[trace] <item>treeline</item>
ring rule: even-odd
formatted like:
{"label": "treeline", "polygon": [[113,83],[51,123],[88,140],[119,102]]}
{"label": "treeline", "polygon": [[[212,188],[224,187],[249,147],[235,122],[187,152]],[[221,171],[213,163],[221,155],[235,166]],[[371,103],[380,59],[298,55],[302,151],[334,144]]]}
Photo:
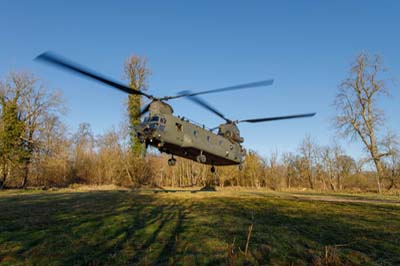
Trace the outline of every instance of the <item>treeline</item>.
{"label": "treeline", "polygon": [[[27,178],[25,170],[26,166],[24,160],[11,162],[7,168],[10,172],[5,175],[2,171],[2,181],[4,187],[63,187],[75,184],[84,184],[99,185],[114,184],[119,186],[134,187],[146,186],[155,187],[163,187],[167,186],[180,187],[215,185],[223,187],[234,186],[258,188],[267,188],[276,190],[289,189],[308,189],[330,191],[376,191],[375,172],[364,170],[370,168],[367,160],[356,160],[347,155],[342,148],[337,145],[327,146],[318,145],[310,136],[306,136],[295,153],[273,153],[267,157],[263,157],[254,152],[248,152],[243,169],[239,170],[238,166],[217,167],[215,175],[210,172],[210,166],[202,164],[178,157],[177,164],[171,167],[167,163],[168,156],[159,154],[152,149],[144,158],[134,155],[131,151],[128,132],[125,128],[117,130],[110,130],[102,135],[94,136],[89,124],[81,124],[75,133],[68,135],[64,127],[60,126],[57,130],[47,131],[37,143],[41,146],[36,146],[32,155]],[[388,190],[400,187],[400,161],[398,157],[389,159],[385,164],[385,177],[382,181],[384,186]]]}

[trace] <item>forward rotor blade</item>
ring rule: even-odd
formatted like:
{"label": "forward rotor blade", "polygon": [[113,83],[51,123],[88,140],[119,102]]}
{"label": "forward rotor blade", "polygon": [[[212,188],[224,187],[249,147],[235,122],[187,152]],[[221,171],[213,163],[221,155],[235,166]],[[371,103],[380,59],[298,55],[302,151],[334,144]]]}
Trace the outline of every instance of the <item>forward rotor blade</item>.
{"label": "forward rotor blade", "polygon": [[145,107],[141,109],[140,113],[140,117],[144,114],[148,112],[149,110],[149,108],[151,103],[152,102],[148,103]]}
{"label": "forward rotor blade", "polygon": [[212,112],[223,119],[227,121],[231,121],[224,116],[224,115],[209,104],[207,103],[203,100],[199,98],[194,96],[189,96],[188,99],[203,107],[208,110]]}
{"label": "forward rotor blade", "polygon": [[52,64],[56,66],[67,70],[72,72],[77,73],[97,81],[115,88],[126,93],[146,96],[146,97],[151,99],[155,97],[138,90],[135,90],[121,83],[117,82],[105,77],[104,76],[86,68],[63,58],[54,54],[50,52],[45,52],[36,57],[35,59],[41,61]]}
{"label": "forward rotor blade", "polygon": [[286,116],[272,117],[264,118],[252,119],[240,120],[236,122],[238,123],[247,122],[251,123],[255,123],[271,121],[288,119],[301,118],[307,117],[311,117],[315,115],[317,113],[309,113],[307,114],[302,114]]}
{"label": "forward rotor blade", "polygon": [[235,90],[258,87],[272,85],[273,83],[273,79],[268,79],[270,80],[266,80],[255,82],[243,84],[232,86],[222,88],[203,91],[200,92],[182,91],[177,95],[173,96],[167,96],[162,98],[162,100],[167,100],[174,99],[182,97],[186,97],[195,96],[203,94],[207,94],[220,92],[234,90]]}

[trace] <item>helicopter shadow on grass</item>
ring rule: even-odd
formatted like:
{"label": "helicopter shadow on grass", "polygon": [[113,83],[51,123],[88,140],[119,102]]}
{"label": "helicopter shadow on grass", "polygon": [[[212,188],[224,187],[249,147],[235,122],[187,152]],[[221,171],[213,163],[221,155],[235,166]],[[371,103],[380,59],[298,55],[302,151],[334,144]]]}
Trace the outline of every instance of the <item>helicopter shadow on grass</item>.
{"label": "helicopter shadow on grass", "polygon": [[[190,206],[181,204],[181,202],[168,202],[160,204],[150,196],[140,195],[140,201],[143,196],[147,199],[141,202],[140,207],[128,208],[122,214],[128,216],[128,221],[123,226],[119,226],[117,230],[112,234],[108,234],[102,242],[106,244],[106,248],[100,248],[95,256],[91,256],[90,261],[95,264],[99,264],[156,265],[163,265],[168,264],[171,260],[177,263],[178,257],[176,256],[177,238],[182,232],[182,222],[185,218],[185,214],[190,211]],[[84,253],[70,260],[66,261],[66,266],[78,262],[80,257],[84,257]],[[107,227],[107,223],[103,223],[100,227]],[[98,243],[92,247],[98,249]],[[111,215],[118,215],[116,213]],[[108,245],[106,243],[113,243]]]}
{"label": "helicopter shadow on grass", "polygon": [[161,202],[151,195],[138,195],[134,193],[118,192],[87,192],[83,193],[67,193],[27,195],[5,198],[0,198],[0,208],[1,213],[7,213],[7,217],[1,215],[2,232],[0,232],[0,247],[7,243],[18,243],[20,249],[0,251],[0,258],[6,256],[14,263],[18,264],[22,258],[26,262],[41,264],[57,261],[62,265],[106,265],[119,264],[130,265],[145,264],[149,261],[159,264],[167,264],[172,260],[177,262],[179,258],[176,254],[177,242],[183,230],[182,224],[190,210],[191,206],[180,201]]}

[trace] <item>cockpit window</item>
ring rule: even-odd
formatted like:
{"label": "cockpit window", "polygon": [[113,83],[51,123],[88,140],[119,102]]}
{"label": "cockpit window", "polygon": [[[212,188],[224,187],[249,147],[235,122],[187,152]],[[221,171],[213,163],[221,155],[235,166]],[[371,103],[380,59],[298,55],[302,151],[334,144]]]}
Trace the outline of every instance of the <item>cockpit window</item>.
{"label": "cockpit window", "polygon": [[153,118],[152,116],[150,121],[153,122],[158,122],[159,118],[158,116],[154,116]]}
{"label": "cockpit window", "polygon": [[146,117],[144,120],[144,122],[149,123],[154,122],[158,122],[160,118],[161,117],[155,116],[151,117]]}

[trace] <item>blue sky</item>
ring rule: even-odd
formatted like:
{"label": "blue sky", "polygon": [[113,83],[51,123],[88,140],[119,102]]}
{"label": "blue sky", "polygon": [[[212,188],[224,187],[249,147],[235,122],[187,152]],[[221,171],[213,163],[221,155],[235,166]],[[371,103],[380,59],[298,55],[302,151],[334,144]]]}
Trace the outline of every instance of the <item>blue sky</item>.
{"label": "blue sky", "polygon": [[[161,1],[14,1],[2,0],[0,4],[0,77],[4,78],[9,71],[28,70],[40,77],[49,88],[62,90],[70,110],[64,119],[71,130],[76,130],[78,123],[89,122],[95,133],[99,134],[112,127],[116,127],[125,119],[124,114],[126,95],[93,82],[33,61],[34,57],[47,50],[54,51],[121,81],[124,60],[130,55],[135,54],[147,57],[152,74],[149,80],[149,93],[159,95],[170,95],[182,90],[203,90],[271,78],[275,79],[274,86],[209,95],[202,97],[232,119],[243,119],[317,111],[317,117],[296,120],[280,121],[255,125],[243,123],[240,127],[247,148],[255,150],[264,155],[276,150],[283,151],[295,151],[305,135],[310,134],[322,145],[331,143],[335,135],[330,121],[334,115],[332,104],[338,85],[347,75],[349,64],[359,52],[380,53],[393,78],[400,80],[400,1]],[[177,115],[183,115],[212,127],[222,122],[219,118],[183,99],[171,102]],[[388,113],[387,127],[399,135],[400,96],[398,83],[392,89],[392,98],[382,102],[382,108]],[[360,144],[343,141],[348,153],[358,158],[363,154]]]}

